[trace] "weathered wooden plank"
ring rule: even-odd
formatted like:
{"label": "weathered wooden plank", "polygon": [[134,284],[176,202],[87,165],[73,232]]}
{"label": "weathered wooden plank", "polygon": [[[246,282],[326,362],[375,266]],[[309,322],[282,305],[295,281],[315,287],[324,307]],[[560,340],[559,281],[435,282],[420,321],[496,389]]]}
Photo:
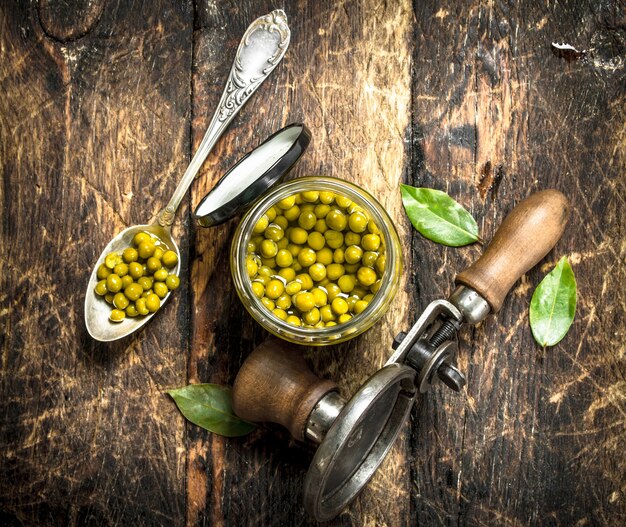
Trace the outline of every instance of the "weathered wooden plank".
{"label": "weathered wooden plank", "polygon": [[93,262],[110,237],[129,224],[148,221],[159,210],[188,159],[189,146],[191,38],[193,14],[190,3],[154,2],[143,5],[97,2],[71,4],[48,1],[0,6],[0,157],[2,176],[1,298],[2,362],[0,409],[0,507],[3,524],[53,525],[114,524],[175,524],[185,511],[183,427],[162,390],[183,383],[186,358],[187,287],[141,334],[114,345],[98,345],[91,340],[84,327],[82,310],[84,290]]}
{"label": "weathered wooden plank", "polygon": [[[448,190],[473,212],[487,240],[513,204],[535,189],[557,187],[571,199],[573,210],[565,236],[540,266],[522,279],[499,314],[475,329],[463,331],[460,364],[470,373],[467,394],[459,397],[440,390],[430,394],[417,413],[411,441],[416,492],[413,496],[414,519],[423,524],[470,525],[620,525],[626,514],[623,475],[625,471],[624,298],[623,280],[624,192],[624,44],[623,11],[614,4],[579,3],[537,5],[431,2],[416,5],[416,39],[413,96],[413,183]],[[579,310],[572,331],[559,345],[544,352],[534,344],[528,325],[527,309],[533,289],[562,254],[568,255],[578,278]],[[417,280],[417,302],[422,304],[448,290],[455,274],[477,257],[480,248],[450,249],[434,246],[416,235],[413,244],[416,264],[423,270]],[[550,52],[550,42],[563,40],[582,48],[596,47],[587,62],[567,63]]]}
{"label": "weathered wooden plank", "polygon": [[[400,181],[447,190],[473,212],[487,240],[512,206],[532,190],[554,186],[571,197],[574,212],[564,238],[538,269],[523,277],[499,315],[462,335],[459,362],[470,378],[466,394],[450,394],[442,387],[429,393],[413,410],[411,427],[360,499],[331,525],[622,525],[626,519],[624,296],[624,58],[626,43],[623,6],[612,2],[520,3],[438,2],[371,2],[198,2],[193,12],[189,3],[41,2],[0,7],[0,206],[0,313],[2,368],[0,379],[0,524],[311,525],[301,507],[301,487],[311,453],[277,429],[263,429],[244,439],[224,439],[185,424],[162,390],[191,381],[232,382],[243,359],[267,335],[246,315],[228,279],[228,253],[235,222],[210,230],[194,230],[187,213],[235,160],[282,125],[301,119],[313,130],[313,144],[292,175],[325,173],[360,183],[378,197],[398,223],[407,259],[406,281],[387,318],[362,337],[331,349],[306,351],[315,371],[336,381],[347,395],[386,359],[390,337],[411,324],[420,308],[449,292],[455,274],[477,257],[481,248],[444,249],[411,232],[397,192]],[[278,6],[287,11],[294,36],[287,57],[233,123],[196,182],[177,228],[191,281],[141,334],[113,346],[94,345],[82,324],[82,287],[101,246],[125,225],[148,220],[158,211],[202,136],[220,95],[240,36],[252,20]],[[563,253],[569,255],[579,282],[579,312],[572,331],[560,345],[542,352],[533,342],[525,315],[534,286]],[[563,40],[590,51],[583,61],[567,62],[550,51],[550,42]]]}
{"label": "weathered wooden plank", "polygon": [[[362,185],[379,198],[396,221],[402,220],[399,186],[404,177],[405,141],[409,122],[411,13],[408,2],[374,5],[326,2],[289,2],[279,6],[264,2],[233,6],[199,2],[199,27],[195,32],[194,117],[194,141],[197,145],[208,122],[207,109],[215,108],[239,37],[253,19],[280,6],[286,11],[292,31],[292,43],[283,62],[237,118],[209,161],[192,194],[195,204],[235,160],[281,126],[294,121],[304,121],[313,133],[313,144],[293,172],[293,177],[311,174],[334,175]],[[189,494],[188,525],[301,525],[310,523],[302,508],[301,487],[311,455],[303,445],[293,444],[281,430],[263,430],[244,440],[226,440],[195,429],[189,433]],[[235,221],[216,229],[198,231],[192,271],[195,298],[193,343],[189,367],[191,381],[232,382],[244,357],[267,336],[244,311],[229,280],[223,280],[228,268],[228,252]],[[406,317],[406,293],[401,291],[384,321],[376,329],[350,343],[308,353],[316,371],[339,382],[346,395],[386,360],[392,336]],[[382,524],[395,525],[407,519],[410,488],[404,455],[399,447],[354,507],[333,523],[339,525]],[[403,224],[405,239],[408,225]]]}

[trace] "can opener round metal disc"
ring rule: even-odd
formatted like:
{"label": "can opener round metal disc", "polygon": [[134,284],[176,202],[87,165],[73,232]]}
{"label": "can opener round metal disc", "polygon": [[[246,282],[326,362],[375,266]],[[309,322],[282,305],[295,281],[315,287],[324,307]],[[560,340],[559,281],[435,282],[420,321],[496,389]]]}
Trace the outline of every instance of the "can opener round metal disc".
{"label": "can opener round metal disc", "polygon": [[276,422],[288,428],[294,438],[319,444],[304,482],[304,504],[308,512],[319,521],[331,520],[358,495],[387,455],[409,414],[418,391],[426,393],[437,377],[453,390],[460,391],[465,384],[465,377],[454,365],[457,332],[463,323],[476,324],[499,310],[512,285],[552,249],[560,237],[566,224],[569,208],[566,198],[557,190],[545,190],[534,194],[519,203],[505,219],[486,250],[476,262],[456,277],[456,288],[448,300],[436,300],[430,303],[409,331],[398,334],[393,343],[394,352],[384,367],[368,378],[347,402],[338,393],[336,383],[318,378],[309,370],[302,355],[284,341],[270,339],[256,348],[243,364],[234,383],[233,402],[235,413],[244,419],[256,422]]}

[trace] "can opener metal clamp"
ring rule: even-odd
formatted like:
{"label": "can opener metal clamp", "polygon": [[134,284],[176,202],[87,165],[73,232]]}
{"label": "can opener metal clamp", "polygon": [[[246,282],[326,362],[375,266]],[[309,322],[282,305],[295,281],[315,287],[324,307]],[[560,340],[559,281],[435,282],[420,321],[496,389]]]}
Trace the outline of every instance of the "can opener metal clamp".
{"label": "can opener metal clamp", "polygon": [[390,450],[409,414],[418,392],[426,393],[437,377],[456,392],[465,386],[465,376],[453,365],[457,350],[456,335],[462,324],[476,324],[499,310],[512,285],[552,249],[564,230],[569,210],[567,199],[557,190],[545,190],[532,195],[518,204],[501,225],[489,246],[475,263],[456,277],[457,287],[448,299],[432,301],[408,332],[398,334],[393,343],[394,352],[385,365],[366,380],[347,402],[339,395],[335,382],[321,379],[310,371],[301,353],[294,351],[293,346],[277,339],[271,339],[258,346],[244,362],[235,380],[233,394],[234,410],[241,418],[256,422],[276,422],[288,428],[294,438],[319,444],[304,482],[304,506],[317,521],[331,520],[354,499],[373,475]]}

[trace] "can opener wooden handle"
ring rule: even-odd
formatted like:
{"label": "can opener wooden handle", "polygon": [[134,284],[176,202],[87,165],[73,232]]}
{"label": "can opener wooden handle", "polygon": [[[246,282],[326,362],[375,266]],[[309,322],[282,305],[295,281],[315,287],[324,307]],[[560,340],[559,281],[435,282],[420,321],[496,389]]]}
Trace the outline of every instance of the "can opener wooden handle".
{"label": "can opener wooden handle", "polygon": [[397,335],[393,343],[394,353],[386,364],[399,363],[408,364],[417,371],[416,384],[421,392],[426,392],[436,376],[453,390],[460,391],[465,384],[465,377],[452,363],[457,352],[456,335],[462,323],[476,324],[500,309],[506,296],[517,280],[540,261],[555,245],[563,233],[569,213],[569,204],[564,195],[556,190],[545,190],[533,194],[519,203],[505,219],[497,231],[488,247],[477,261],[455,278],[456,288],[447,300],[436,300],[430,303],[410,330]]}

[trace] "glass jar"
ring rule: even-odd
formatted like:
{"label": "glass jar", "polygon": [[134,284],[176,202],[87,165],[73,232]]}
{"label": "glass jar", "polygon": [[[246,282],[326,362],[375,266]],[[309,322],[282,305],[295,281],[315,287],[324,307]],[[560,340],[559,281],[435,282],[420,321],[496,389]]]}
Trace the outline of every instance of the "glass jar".
{"label": "glass jar", "polygon": [[[343,342],[364,332],[380,319],[388,309],[397,291],[402,269],[402,255],[399,237],[391,219],[378,201],[362,188],[340,179],[318,176],[313,176],[296,179],[273,187],[255,202],[239,223],[232,242],[231,251],[231,271],[237,292],[247,311],[268,331],[278,337],[297,344],[319,346]],[[366,309],[346,322],[332,327],[314,328],[298,327],[284,321],[272,314],[253,293],[246,267],[247,244],[253,235],[253,228],[268,209],[282,199],[303,191],[329,191],[345,196],[363,208],[378,227],[385,247],[386,265],[381,280],[381,286],[368,305]]]}

